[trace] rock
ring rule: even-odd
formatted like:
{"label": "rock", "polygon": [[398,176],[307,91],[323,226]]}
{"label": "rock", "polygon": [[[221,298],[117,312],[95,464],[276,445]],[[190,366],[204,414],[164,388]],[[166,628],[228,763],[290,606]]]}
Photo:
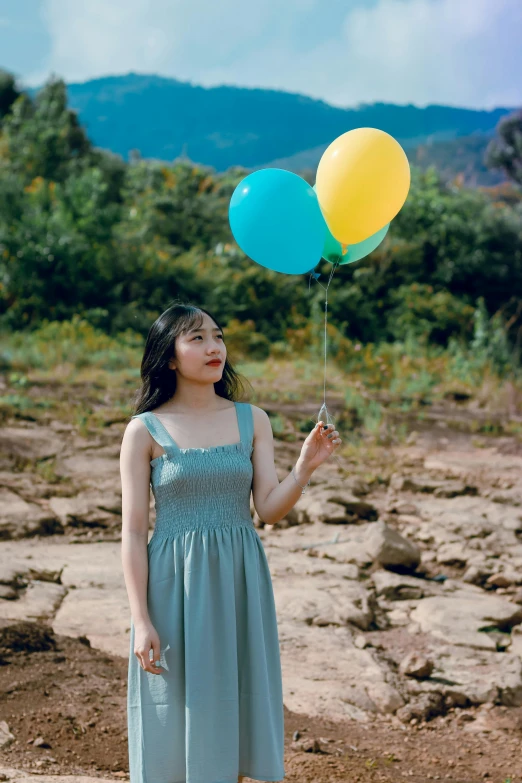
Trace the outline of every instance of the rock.
{"label": "rock", "polygon": [[478,493],[478,488],[475,486],[469,485],[460,481],[447,481],[441,486],[437,487],[434,491],[435,497],[446,498],[452,498],[464,495],[476,496]]}
{"label": "rock", "polygon": [[462,590],[457,590],[450,596],[436,596],[423,599],[413,611],[411,615],[412,620],[419,623],[422,631],[430,633],[435,637],[454,644],[468,646],[479,649],[497,650],[496,640],[485,629],[491,627],[497,627],[502,630],[506,630],[522,622],[522,608],[502,598],[489,594],[469,592],[472,588]]}
{"label": "rock", "polygon": [[17,539],[39,535],[43,536],[63,533],[63,528],[56,516],[52,511],[47,510],[36,503],[28,502],[17,494],[5,488],[0,488],[0,539],[4,540],[11,539]]}
{"label": "rock", "polygon": [[496,503],[506,505],[515,506],[517,507],[521,505],[522,501],[519,489],[512,490],[508,490],[492,492],[489,499]]}
{"label": "rock", "polygon": [[459,543],[448,543],[448,544],[441,546],[438,551],[436,557],[437,562],[444,565],[452,565],[458,567],[462,567],[466,565],[468,556],[465,552],[464,547]]}
{"label": "rock", "polygon": [[462,577],[462,581],[466,583],[477,585],[482,585],[486,580],[490,572],[483,567],[480,566],[470,565],[467,569]]}
{"label": "rock", "polygon": [[58,608],[67,594],[67,588],[62,585],[45,582],[35,581],[30,583],[22,597],[15,601],[7,601],[0,603],[0,618],[15,620],[44,620],[53,618]]}
{"label": "rock", "polygon": [[390,627],[406,627],[410,625],[410,621],[409,612],[404,609],[393,609],[387,612],[386,617],[387,617],[387,621]]}
{"label": "rock", "polygon": [[354,495],[359,496],[363,496],[369,494],[370,490],[370,485],[359,476],[351,476],[345,478],[343,482],[343,486],[351,491]]}
{"label": "rock", "polygon": [[378,519],[378,513],[374,505],[366,501],[363,501],[348,492],[338,491],[327,496],[329,502],[341,505],[345,508],[346,513],[361,520],[374,521]]}
{"label": "rock", "polygon": [[0,433],[0,457],[3,462],[12,461],[16,459],[32,462],[57,456],[64,448],[64,441],[55,434],[51,429],[40,424],[35,427],[20,427],[2,426]]}
{"label": "rock", "polygon": [[297,743],[297,748],[304,752],[315,753],[323,753],[325,752],[322,748],[320,743],[318,739],[314,738],[307,738]]}
{"label": "rock", "polygon": [[343,524],[348,524],[356,521],[356,517],[348,512],[343,505],[322,499],[316,498],[308,503],[303,509],[303,513],[307,523],[313,524],[320,523]]}
{"label": "rock", "polygon": [[512,599],[515,603],[520,604],[518,605],[522,604],[522,588],[518,589]]}
{"label": "rock", "polygon": [[434,669],[434,665],[432,661],[416,652],[412,651],[400,662],[399,670],[402,674],[419,679],[425,679],[430,677]]}
{"label": "rock", "polygon": [[362,635],[358,634],[354,639],[354,646],[359,649],[364,649],[370,645],[366,638]]}
{"label": "rock", "polygon": [[15,736],[11,733],[8,725],[6,721],[0,719],[0,748],[6,748],[15,740]]}
{"label": "rock", "polygon": [[403,537],[398,532],[382,522],[377,522],[370,530],[366,542],[367,552],[385,568],[400,566],[407,569],[414,570],[419,564],[421,560],[420,551],[416,545]]}
{"label": "rock", "polygon": [[[519,656],[512,653],[468,649],[461,647],[449,646],[440,650],[433,679],[439,680],[437,689],[442,691],[447,700],[451,696],[454,702],[459,697],[473,705],[491,703],[503,704],[507,706],[522,706],[522,661]],[[420,683],[424,688],[429,682]]]}
{"label": "rock", "polygon": [[402,516],[418,518],[419,514],[419,508],[413,504],[409,503],[397,503],[394,507],[394,512],[399,515]]}
{"label": "rock", "polygon": [[396,492],[433,493],[436,497],[451,498],[463,495],[477,495],[478,491],[476,486],[472,486],[458,480],[438,480],[428,476],[403,476],[399,474],[393,474],[390,480],[390,488]]}
{"label": "rock", "polygon": [[308,582],[307,586],[297,584],[294,588],[289,587],[285,589],[283,602],[278,608],[281,617],[316,626],[345,626],[349,624],[354,625],[361,630],[368,630],[373,619],[373,610],[371,598],[369,594],[362,585],[346,580],[340,589],[327,591],[323,590]]}
{"label": "rock", "polygon": [[377,596],[381,596],[388,600],[417,600],[422,598],[425,594],[430,592],[430,583],[410,576],[396,574],[392,572],[384,570],[380,570],[373,573],[371,578],[375,586]]}
{"label": "rock", "polygon": [[522,658],[522,626],[518,625],[513,628],[511,634],[511,643],[509,647],[509,652],[517,655]]}
{"label": "rock", "polygon": [[397,711],[397,717],[404,723],[408,723],[414,719],[427,722],[436,717],[445,714],[446,708],[445,702],[441,693],[437,692],[432,692],[419,695]]}
{"label": "rock", "polygon": [[43,737],[39,736],[34,740],[33,745],[35,747],[51,748],[52,747]]}
{"label": "rock", "polygon": [[382,714],[390,714],[394,713],[400,708],[404,706],[404,700],[397,690],[385,682],[382,681],[369,684],[367,689],[368,695],[375,705],[378,712]]}
{"label": "rock", "polygon": [[494,573],[487,579],[486,584],[489,586],[497,588],[505,588],[509,587],[513,584],[513,580],[507,574],[503,573]]}

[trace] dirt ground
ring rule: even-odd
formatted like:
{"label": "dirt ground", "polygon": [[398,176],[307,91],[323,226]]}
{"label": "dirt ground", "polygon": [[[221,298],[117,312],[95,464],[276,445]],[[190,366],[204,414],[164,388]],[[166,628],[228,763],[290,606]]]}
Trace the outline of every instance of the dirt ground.
{"label": "dirt ground", "polygon": [[[22,622],[3,631],[0,655],[0,721],[5,721],[18,739],[0,753],[1,764],[35,774],[56,775],[83,775],[111,779],[128,779],[128,756],[126,726],[126,694],[127,660],[119,656],[111,656],[90,647],[88,641],[57,635],[46,625]],[[416,783],[432,780],[472,783],[485,780],[495,783],[513,783],[522,779],[522,710],[485,705],[482,715],[473,721],[466,720],[466,710],[455,710],[448,715],[418,726],[404,726],[387,717],[369,725],[349,720],[342,723],[319,720],[285,710],[285,780],[291,783],[333,783],[339,781],[394,781],[406,778]]]}

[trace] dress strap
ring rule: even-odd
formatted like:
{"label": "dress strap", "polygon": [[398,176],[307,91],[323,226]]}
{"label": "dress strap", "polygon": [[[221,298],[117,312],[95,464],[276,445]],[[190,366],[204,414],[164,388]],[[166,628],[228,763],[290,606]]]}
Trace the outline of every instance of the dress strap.
{"label": "dress strap", "polygon": [[237,412],[240,436],[240,440],[247,449],[247,451],[251,454],[253,447],[253,436],[254,432],[252,408],[250,403],[242,402],[234,402]]}
{"label": "dress strap", "polygon": [[151,411],[146,411],[131,417],[132,418],[140,418],[147,428],[153,438],[164,450],[168,455],[172,455],[178,451],[179,451],[179,447],[159,419]]}

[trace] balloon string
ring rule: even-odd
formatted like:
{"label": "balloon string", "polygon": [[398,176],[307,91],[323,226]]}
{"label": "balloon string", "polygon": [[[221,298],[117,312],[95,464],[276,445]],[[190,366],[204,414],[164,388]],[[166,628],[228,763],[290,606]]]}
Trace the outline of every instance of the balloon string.
{"label": "balloon string", "polygon": [[[312,271],[309,280],[309,290],[312,277],[325,291],[325,297],[324,336],[324,362],[323,385],[323,402],[317,420],[318,421],[322,419],[326,424],[335,423],[328,410],[326,402],[326,383],[327,361],[327,321],[328,299],[328,289],[334,274],[335,270],[338,265],[338,261],[332,262],[332,267],[326,287],[318,281],[319,274]],[[336,462],[340,465],[339,459],[334,455]]]}

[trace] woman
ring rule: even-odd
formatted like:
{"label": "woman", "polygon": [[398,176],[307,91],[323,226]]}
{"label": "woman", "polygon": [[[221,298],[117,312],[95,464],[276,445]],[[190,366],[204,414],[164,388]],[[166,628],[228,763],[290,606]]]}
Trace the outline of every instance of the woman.
{"label": "woman", "polygon": [[[175,303],[154,322],[148,334],[141,366],[142,381],[133,416],[124,433],[121,450],[122,508],[122,559],[131,612],[127,707],[130,775],[132,783],[234,783],[245,776],[255,780],[280,781],[284,778],[283,700],[279,643],[272,583],[266,555],[250,514],[250,493],[260,518],[271,525],[283,518],[298,501],[315,469],[342,443],[336,430],[319,422],[305,440],[293,471],[280,483],[274,465],[273,437],[269,417],[260,407],[235,401],[243,386],[228,360],[222,329],[206,309]],[[149,484],[155,497],[156,525],[148,544]]]}

